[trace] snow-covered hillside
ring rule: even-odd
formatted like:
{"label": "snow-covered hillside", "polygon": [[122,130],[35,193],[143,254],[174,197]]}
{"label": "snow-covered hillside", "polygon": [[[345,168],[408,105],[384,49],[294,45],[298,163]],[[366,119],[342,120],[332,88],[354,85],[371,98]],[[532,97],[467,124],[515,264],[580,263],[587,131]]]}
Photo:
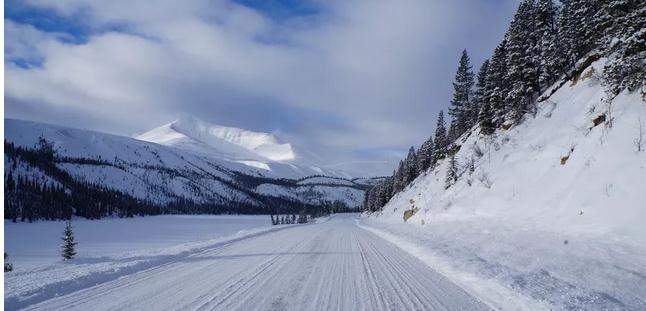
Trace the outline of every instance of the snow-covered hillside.
{"label": "snow-covered hillside", "polygon": [[[164,204],[182,199],[201,204],[205,203],[225,206],[237,203],[261,207],[267,204],[263,202],[265,196],[305,203],[342,201],[351,207],[359,207],[364,185],[352,183],[345,179],[333,179],[329,185],[300,185],[295,178],[301,178],[321,172],[318,170],[293,164],[274,161],[266,162],[270,170],[255,167],[226,156],[218,157],[216,153],[204,153],[192,148],[184,148],[186,144],[200,142],[177,132],[165,136],[168,144],[173,145],[173,141],[180,143],[176,146],[167,146],[126,137],[27,121],[7,119],[5,123],[5,141],[24,148],[36,148],[41,138],[52,144],[56,156],[54,160],[56,167],[70,175],[76,181],[115,190],[143,200]],[[61,185],[57,178],[49,175],[37,166],[23,158],[5,156],[5,180],[11,171],[15,180],[20,178],[37,181],[41,184]],[[269,138],[262,143],[263,133],[256,136],[242,130],[237,138],[225,133],[218,134],[234,142],[238,142],[251,149],[247,150],[235,144],[222,140],[220,145],[242,149],[257,158],[249,157],[248,161],[259,159],[252,149],[253,143],[265,152],[274,140]],[[202,133],[194,135],[201,136],[214,132],[215,127]],[[203,142],[204,148],[216,149]],[[256,187],[262,187],[262,191],[256,191]],[[209,144],[215,144],[215,137]],[[234,150],[240,155],[240,150]]]}
{"label": "snow-covered hillside", "polygon": [[[481,135],[477,127],[456,140],[458,180],[447,189],[446,179],[449,159],[442,160],[432,169],[422,174],[387,203],[382,211],[366,215],[362,225],[424,261],[485,300],[508,309],[567,309],[642,310],[646,307],[643,297],[646,293],[646,227],[643,222],[646,216],[646,102],[639,92],[629,93],[625,90],[609,102],[598,77],[606,59],[601,59],[587,68],[578,80],[568,81],[554,90],[546,90],[535,116],[529,115],[518,126],[498,130],[491,136]],[[404,221],[406,211],[413,216]]]}
{"label": "snow-covered hillside", "polygon": [[[422,219],[427,223],[442,219],[482,217],[527,224],[556,232],[584,232],[594,234],[617,233],[646,241],[646,231],[642,221],[646,216],[646,154],[644,150],[646,131],[646,104],[639,93],[621,93],[609,104],[604,102],[604,92],[597,75],[603,65],[602,59],[586,70],[579,81],[566,83],[550,97],[540,103],[535,117],[530,116],[521,124],[508,130],[501,130],[491,137],[480,136],[477,129],[459,139],[460,150],[456,154],[460,177],[456,184],[445,190],[446,161],[419,177],[404,191],[394,197],[384,208],[383,217],[402,222],[402,212],[415,206],[421,210],[409,221],[419,223]],[[594,120],[600,117],[611,118],[611,123],[601,123],[595,126]],[[636,146],[641,137],[641,152]]]}

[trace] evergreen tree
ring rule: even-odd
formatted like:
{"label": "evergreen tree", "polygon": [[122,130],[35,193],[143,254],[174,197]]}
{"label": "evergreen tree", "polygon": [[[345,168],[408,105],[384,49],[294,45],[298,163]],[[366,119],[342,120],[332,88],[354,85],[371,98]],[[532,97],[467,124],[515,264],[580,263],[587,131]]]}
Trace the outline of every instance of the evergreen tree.
{"label": "evergreen tree", "polygon": [[458,174],[457,161],[455,155],[452,155],[450,159],[448,168],[447,169],[445,181],[445,189],[447,189],[457,182],[458,178]]}
{"label": "evergreen tree", "polygon": [[6,253],[8,252],[4,252],[4,273],[13,271],[13,264],[9,261],[8,257],[10,256]]}
{"label": "evergreen tree", "polygon": [[539,91],[538,86],[538,74],[536,65],[532,53],[535,49],[536,43],[536,38],[534,32],[534,4],[533,0],[523,0],[520,4],[518,9],[510,25],[507,35],[507,80],[511,82],[511,88],[505,99],[508,106],[512,108],[510,118],[517,123],[521,120],[523,115],[533,109],[534,96]]}
{"label": "evergreen tree", "polygon": [[418,159],[414,147],[411,146],[408,153],[407,157],[404,163],[404,186],[406,186],[412,182],[419,174],[418,163]]}
{"label": "evergreen tree", "polygon": [[447,132],[447,137],[446,139],[447,151],[449,146],[453,143],[459,138],[458,129],[458,125],[456,120],[452,120],[452,121]]}
{"label": "evergreen tree", "polygon": [[644,86],[646,79],[646,37],[646,6],[638,0],[618,0],[610,2],[605,10],[611,18],[605,24],[608,30],[608,35],[615,40],[608,43],[608,53],[611,54],[608,62],[604,68],[603,76],[603,80],[606,91],[611,98],[615,96],[625,89],[633,92]]}
{"label": "evergreen tree", "polygon": [[484,103],[489,101],[490,93],[489,89],[487,85],[487,80],[489,64],[489,60],[488,59],[483,62],[478,72],[475,93],[474,91],[473,101],[471,106],[470,117],[472,123],[477,125],[479,118],[479,113]]}
{"label": "evergreen tree", "polygon": [[538,65],[538,79],[539,89],[542,91],[554,83],[561,73],[563,65],[563,57],[562,53],[563,49],[560,42],[558,34],[557,15],[557,7],[552,0],[537,0],[535,11],[535,32],[538,36],[538,41],[536,47],[534,63]]}
{"label": "evergreen tree", "polygon": [[507,41],[503,40],[496,48],[490,62],[487,72],[487,79],[486,84],[488,97],[493,116],[494,125],[497,127],[504,122],[508,111],[506,104],[504,100],[506,98],[509,91],[509,84],[506,79],[507,73]]}
{"label": "evergreen tree", "polygon": [[377,190],[375,185],[369,195],[369,204],[373,212],[378,211],[380,208],[377,203]]}
{"label": "evergreen tree", "polygon": [[373,191],[374,187],[372,187],[364,191],[363,210],[366,212],[372,212],[372,209],[369,203],[369,196],[371,191]]}
{"label": "evergreen tree", "polygon": [[393,188],[392,195],[394,195],[398,192],[403,190],[405,185],[404,182],[404,161],[402,160],[403,161],[399,161],[399,165],[393,174]]}
{"label": "evergreen tree", "polygon": [[[461,56],[453,85],[454,90],[453,97],[451,101],[451,107],[449,110],[449,114],[452,118],[452,127],[454,127],[454,137],[450,138],[456,138],[466,132],[473,124],[471,116],[470,114],[472,110],[471,105],[472,90],[474,83],[474,76],[467,51],[464,49]],[[452,139],[448,141],[453,141]]]}
{"label": "evergreen tree", "polygon": [[435,161],[442,159],[446,156],[447,150],[447,135],[446,131],[443,111],[439,111],[435,132],[434,145],[434,155],[433,157]]}
{"label": "evergreen tree", "polygon": [[419,174],[423,173],[431,167],[433,163],[433,154],[434,146],[433,139],[434,138],[430,137],[421,145],[417,155],[418,159],[418,164]]}
{"label": "evergreen tree", "polygon": [[599,6],[602,0],[561,0],[562,4],[559,16],[559,37],[563,43],[565,60],[565,64],[570,67],[574,65],[577,61],[594,48],[601,35],[595,26],[597,22],[594,17],[596,13],[600,8]]}
{"label": "evergreen tree", "polygon": [[73,258],[76,254],[75,248],[78,243],[74,241],[74,237],[72,227],[71,219],[67,220],[65,229],[63,235],[62,256],[64,260],[68,260]]}
{"label": "evergreen tree", "polygon": [[478,120],[482,135],[489,135],[493,134],[495,130],[495,126],[493,122],[493,112],[491,106],[489,102],[485,102],[482,107],[479,116],[479,120]]}
{"label": "evergreen tree", "polygon": [[393,186],[393,178],[391,177],[387,177],[381,184],[380,200],[379,210],[390,200],[392,196]]}

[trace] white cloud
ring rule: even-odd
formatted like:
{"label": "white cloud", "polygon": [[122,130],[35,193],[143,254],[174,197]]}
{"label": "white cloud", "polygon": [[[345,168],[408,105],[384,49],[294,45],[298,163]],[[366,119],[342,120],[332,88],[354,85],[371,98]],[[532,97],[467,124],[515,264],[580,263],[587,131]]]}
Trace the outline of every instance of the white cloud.
{"label": "white cloud", "polygon": [[[10,57],[44,58],[43,68],[22,68],[7,65],[5,89],[8,98],[17,99],[6,106],[8,115],[20,108],[15,106],[30,102],[45,106],[80,111],[94,118],[104,118],[109,131],[125,133],[135,130],[143,130],[174,118],[180,112],[202,113],[201,119],[269,131],[280,131],[316,150],[334,150],[334,154],[349,157],[358,149],[418,144],[432,132],[436,113],[447,106],[453,74],[461,49],[467,46],[477,62],[488,55],[501,36],[517,1],[513,0],[485,1],[370,1],[364,0],[322,2],[322,14],[312,17],[299,17],[289,21],[274,21],[251,9],[226,1],[106,1],[53,1],[31,0],[32,5],[51,8],[60,14],[72,16],[82,14],[93,30],[108,25],[121,25],[128,33],[99,32],[80,45],[64,43],[30,26],[6,22],[6,40]],[[297,112],[285,129],[270,121],[263,122],[260,115],[245,121],[245,117],[254,113],[262,105],[276,105],[276,113]],[[299,122],[299,114],[305,111],[328,116]],[[41,115],[32,118],[47,119]]]}

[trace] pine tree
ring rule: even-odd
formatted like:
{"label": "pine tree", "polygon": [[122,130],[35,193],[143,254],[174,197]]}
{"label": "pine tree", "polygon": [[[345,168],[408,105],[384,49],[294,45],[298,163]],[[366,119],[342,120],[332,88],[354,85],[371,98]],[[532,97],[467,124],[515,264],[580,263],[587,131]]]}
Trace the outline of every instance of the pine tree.
{"label": "pine tree", "polygon": [[406,186],[412,182],[419,174],[418,163],[418,159],[414,147],[411,146],[408,153],[406,160],[403,162],[405,163],[404,168],[404,185]]}
{"label": "pine tree", "polygon": [[446,131],[443,111],[439,111],[435,132],[434,145],[434,155],[433,157],[435,161],[442,159],[446,156],[447,150],[447,136]]}
{"label": "pine tree", "polygon": [[452,127],[454,127],[454,137],[450,138],[457,138],[468,130],[473,124],[470,114],[471,110],[472,90],[474,83],[474,76],[467,51],[464,49],[461,56],[453,85],[454,90],[453,97],[451,101],[451,107],[449,110],[449,114],[452,118]]}
{"label": "pine tree", "polygon": [[449,146],[453,143],[459,138],[458,129],[458,125],[456,120],[452,120],[452,121],[449,126],[449,128],[447,132],[447,136],[446,141],[447,149],[448,151]]}
{"label": "pine tree", "polygon": [[457,182],[458,178],[458,174],[457,161],[455,155],[452,155],[450,159],[448,168],[447,169],[445,181],[445,189],[447,189]]}
{"label": "pine tree", "polygon": [[561,0],[562,4],[559,16],[559,37],[563,45],[564,49],[565,64],[570,68],[581,58],[595,47],[599,39],[602,35],[595,26],[597,22],[594,17],[596,13],[600,8],[600,0]]}
{"label": "pine tree", "polygon": [[496,128],[503,123],[508,112],[506,104],[504,100],[508,95],[510,82],[508,84],[506,79],[507,71],[507,41],[503,40],[495,49],[487,71],[487,79],[486,84],[488,97],[492,113],[493,113],[493,122]]}
{"label": "pine tree", "polygon": [[372,212],[371,205],[370,207],[369,201],[369,197],[370,193],[374,187],[372,187],[364,191],[363,210],[366,212]]}
{"label": "pine tree", "polygon": [[538,65],[538,79],[539,89],[543,90],[550,86],[560,76],[563,66],[563,57],[562,53],[563,49],[560,42],[558,34],[557,17],[557,7],[552,0],[538,0],[535,10],[535,32],[538,36],[538,41],[536,47],[534,63]]}
{"label": "pine tree", "polygon": [[484,103],[489,101],[489,89],[487,85],[487,80],[489,64],[489,60],[488,59],[483,62],[478,72],[476,86],[471,107],[470,114],[471,121],[473,124],[477,124],[479,119],[479,113]]}
{"label": "pine tree", "polygon": [[611,54],[608,62],[604,68],[603,76],[603,80],[606,91],[610,97],[614,97],[626,88],[631,92],[633,92],[644,86],[646,79],[646,47],[646,6],[640,5],[638,0],[619,0],[611,2],[605,10],[612,18],[612,22],[607,22],[608,35],[615,39],[609,43],[608,52]]}
{"label": "pine tree", "polygon": [[524,114],[532,110],[532,106],[535,94],[539,91],[538,86],[538,74],[536,65],[532,53],[535,49],[536,43],[536,38],[534,32],[534,5],[533,0],[523,0],[520,5],[510,25],[507,35],[507,64],[508,68],[506,80],[511,82],[511,88],[505,99],[508,106],[512,108],[510,118],[518,124]]}
{"label": "pine tree", "polygon": [[479,116],[479,120],[478,120],[482,135],[489,135],[493,134],[495,130],[495,126],[493,122],[493,112],[491,106],[489,102],[485,102],[482,107]]}
{"label": "pine tree", "polygon": [[8,252],[4,252],[4,273],[13,271],[13,264],[9,261],[8,257],[10,256],[6,253]]}
{"label": "pine tree", "polygon": [[419,174],[421,174],[427,170],[432,166],[433,162],[433,151],[434,147],[433,138],[429,137],[420,147],[417,154],[418,158],[418,164]]}
{"label": "pine tree", "polygon": [[380,201],[379,209],[380,211],[384,205],[389,201],[392,196],[393,186],[393,178],[391,177],[387,177],[381,184]]}
{"label": "pine tree", "polygon": [[71,219],[67,220],[65,229],[63,235],[62,256],[64,260],[68,260],[73,258],[76,254],[75,248],[78,243],[74,241],[74,237],[72,227]]}
{"label": "pine tree", "polygon": [[404,162],[402,159],[399,163],[398,169],[393,173],[393,186],[392,195],[394,195],[399,192],[405,187],[404,178]]}

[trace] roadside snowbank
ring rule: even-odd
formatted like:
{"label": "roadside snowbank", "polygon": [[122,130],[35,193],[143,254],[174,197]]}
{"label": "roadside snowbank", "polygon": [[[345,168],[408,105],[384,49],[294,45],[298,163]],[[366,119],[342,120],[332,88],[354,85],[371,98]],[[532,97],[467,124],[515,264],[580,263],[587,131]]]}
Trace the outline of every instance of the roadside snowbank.
{"label": "roadside snowbank", "polygon": [[646,249],[614,237],[604,237],[552,233],[517,227],[494,222],[489,219],[476,219],[457,221],[439,221],[425,225],[384,223],[377,218],[364,216],[358,223],[361,227],[378,235],[416,257],[492,306],[506,310],[515,309],[533,310],[542,309],[587,310],[591,309],[614,310],[646,310]]}

